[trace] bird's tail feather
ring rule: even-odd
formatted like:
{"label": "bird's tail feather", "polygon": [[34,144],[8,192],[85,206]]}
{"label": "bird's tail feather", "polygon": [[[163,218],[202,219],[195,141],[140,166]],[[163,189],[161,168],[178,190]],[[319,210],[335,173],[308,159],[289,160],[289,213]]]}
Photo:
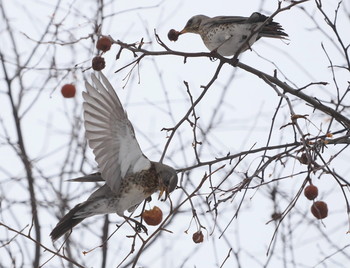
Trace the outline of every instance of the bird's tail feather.
{"label": "bird's tail feather", "polygon": [[284,39],[288,39],[288,34],[284,32],[284,30],[280,24],[276,22],[272,21],[266,25],[264,26],[259,34],[262,37],[266,37]]}
{"label": "bird's tail feather", "polygon": [[[280,24],[270,19],[270,21],[264,26],[263,27],[259,33],[258,39],[261,37],[266,37],[284,39],[288,39],[288,34],[284,32],[284,30]],[[260,22],[264,22],[270,18],[258,12],[254,12],[248,19],[248,22],[255,23]]]}
{"label": "bird's tail feather", "polygon": [[97,182],[104,181],[100,172],[95,173],[91,174],[76,178],[67,180],[67,181],[72,182]]}
{"label": "bird's tail feather", "polygon": [[76,216],[77,212],[78,212],[83,209],[88,205],[86,201],[77,205],[66,214],[57,224],[50,234],[51,237],[53,241],[56,240],[69,231],[75,226],[81,222],[86,218],[84,217],[78,217]]}

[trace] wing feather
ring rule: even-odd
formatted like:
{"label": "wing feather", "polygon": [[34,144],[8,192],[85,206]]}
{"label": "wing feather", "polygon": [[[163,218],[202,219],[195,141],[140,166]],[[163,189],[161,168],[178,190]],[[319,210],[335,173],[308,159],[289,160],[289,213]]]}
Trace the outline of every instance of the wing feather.
{"label": "wing feather", "polygon": [[118,192],[122,180],[129,172],[137,172],[150,167],[151,163],[143,154],[139,145],[136,139],[133,127],[127,116],[117,95],[111,84],[101,72],[99,80],[93,73],[91,76],[94,86],[87,82],[85,83],[87,92],[83,92],[84,103],[83,104],[86,135],[89,145],[92,149],[99,167],[102,177],[114,192]]}
{"label": "wing feather", "polygon": [[214,26],[216,26],[220,24],[224,24],[237,23],[235,24],[246,23],[248,18],[249,17],[233,16],[216,16],[218,17],[214,17],[209,20],[208,21],[206,24]]}

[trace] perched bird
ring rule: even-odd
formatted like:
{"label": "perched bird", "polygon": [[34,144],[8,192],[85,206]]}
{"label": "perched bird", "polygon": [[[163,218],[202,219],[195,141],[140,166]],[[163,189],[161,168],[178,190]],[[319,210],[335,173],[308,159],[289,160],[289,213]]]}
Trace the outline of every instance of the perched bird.
{"label": "perched bird", "polygon": [[[255,12],[250,17],[228,16],[220,16],[211,18],[204,15],[197,15],[192,17],[187,23],[183,30],[177,33],[180,35],[186,33],[192,33],[199,34],[207,48],[211,51],[215,51],[222,56],[229,56],[234,55],[238,52],[242,52],[248,49],[258,40],[262,37],[266,37],[282,39],[286,39],[288,36],[283,30],[282,26],[278,23],[271,20],[266,23],[259,31],[253,34],[253,32],[259,28],[269,18],[259,13]],[[249,41],[246,40],[250,37]]]}
{"label": "perched bird", "polygon": [[86,218],[99,214],[116,213],[120,216],[127,218],[124,214],[124,210],[134,211],[138,205],[155,192],[160,191],[159,198],[165,191],[165,197],[176,188],[178,179],[176,171],[171,167],[161,163],[150,161],[142,152],[136,139],[133,127],[127,116],[115,91],[105,76],[100,72],[100,80],[92,73],[93,86],[86,81],[86,92],[83,92],[84,123],[88,142],[93,151],[100,172],[76,179],[81,182],[92,181],[105,181],[104,185],[91,194],[85,202],[78,204],[63,217],[52,231],[50,235],[52,239],[56,240]]}

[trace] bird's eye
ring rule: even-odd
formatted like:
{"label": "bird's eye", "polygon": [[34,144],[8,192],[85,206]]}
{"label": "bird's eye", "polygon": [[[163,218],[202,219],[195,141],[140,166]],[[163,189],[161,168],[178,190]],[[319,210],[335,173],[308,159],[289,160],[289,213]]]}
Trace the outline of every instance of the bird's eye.
{"label": "bird's eye", "polygon": [[187,23],[188,26],[192,25],[193,21],[193,19],[190,19]]}

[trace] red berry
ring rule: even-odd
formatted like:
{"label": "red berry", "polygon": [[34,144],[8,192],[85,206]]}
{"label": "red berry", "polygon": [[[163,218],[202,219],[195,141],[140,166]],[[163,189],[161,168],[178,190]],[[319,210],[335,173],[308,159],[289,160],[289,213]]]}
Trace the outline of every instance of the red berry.
{"label": "red berry", "polygon": [[177,41],[178,39],[179,34],[180,36],[180,32],[176,31],[175,29],[171,29],[168,33],[168,39],[171,41]]}
{"label": "red berry", "polygon": [[327,217],[328,213],[328,208],[326,203],[322,201],[316,201],[318,202],[314,202],[314,203],[311,207],[311,211],[314,216],[318,219],[323,219]]}
{"label": "red berry", "polygon": [[109,50],[110,50],[112,43],[110,39],[110,38],[104,36],[102,37],[97,41],[96,46],[97,49],[102,51],[105,52]]}
{"label": "red berry", "polygon": [[310,200],[314,200],[318,195],[318,188],[314,185],[312,184],[305,187],[304,192],[305,197]]}
{"label": "red berry", "polygon": [[200,231],[198,231],[194,233],[192,237],[193,242],[196,243],[202,243],[204,238],[204,236],[202,232]]}
{"label": "red berry", "polygon": [[92,68],[97,71],[99,71],[105,68],[105,61],[103,57],[97,56],[92,59]]}
{"label": "red berry", "polygon": [[76,90],[75,86],[72,84],[65,84],[61,89],[61,93],[63,96],[63,97],[67,98],[71,98],[75,96]]}
{"label": "red berry", "polygon": [[146,223],[146,224],[154,226],[160,224],[162,221],[163,214],[161,209],[159,207],[155,206],[154,205],[153,209],[149,210],[145,210],[141,215],[144,220]]}

